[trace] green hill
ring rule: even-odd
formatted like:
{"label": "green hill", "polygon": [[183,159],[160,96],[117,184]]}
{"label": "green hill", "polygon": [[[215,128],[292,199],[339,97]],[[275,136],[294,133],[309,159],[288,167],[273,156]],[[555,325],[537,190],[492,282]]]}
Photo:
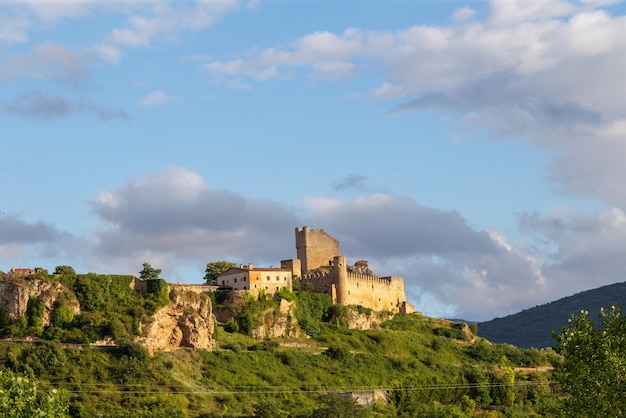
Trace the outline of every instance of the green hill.
{"label": "green hill", "polygon": [[577,314],[582,310],[588,311],[591,318],[595,318],[601,309],[626,304],[626,281],[582,292],[502,318],[498,318],[478,324],[478,335],[496,343],[507,343],[524,348],[537,347],[537,348],[553,346],[552,330],[558,332],[566,325],[569,318],[572,314]]}
{"label": "green hill", "polygon": [[[33,280],[64,291],[55,296],[61,303],[53,303],[51,297],[32,297],[24,317],[10,318],[5,307],[0,322],[0,371],[10,370],[36,381],[41,391],[57,390],[69,405],[68,414],[75,417],[281,417],[414,417],[551,416],[561,397],[553,389],[549,368],[560,360],[551,350],[524,350],[505,344],[494,344],[475,336],[467,324],[411,314],[399,314],[381,323],[377,329],[363,330],[349,329],[354,314],[366,318],[378,314],[362,308],[331,305],[327,295],[304,292],[281,292],[273,297],[245,298],[236,306],[228,306],[228,295],[221,293],[210,294],[214,309],[231,310],[233,316],[213,328],[213,349],[181,348],[170,352],[157,350],[151,354],[138,342],[152,316],[169,308],[163,298],[163,288],[157,281],[145,294],[129,289],[129,277],[90,275],[25,279],[23,285],[32,289]],[[292,312],[302,330],[290,338],[251,338],[255,329]],[[53,306],[50,325],[42,323],[44,300]],[[95,346],[90,342],[104,337],[113,338],[113,346]],[[360,406],[357,401],[376,397],[380,400],[369,407]],[[292,302],[295,310],[284,313],[282,301]],[[74,308],[76,300],[81,308],[72,315],[60,307]],[[170,292],[171,306],[180,295]],[[188,320],[197,319],[194,312],[188,311]]]}

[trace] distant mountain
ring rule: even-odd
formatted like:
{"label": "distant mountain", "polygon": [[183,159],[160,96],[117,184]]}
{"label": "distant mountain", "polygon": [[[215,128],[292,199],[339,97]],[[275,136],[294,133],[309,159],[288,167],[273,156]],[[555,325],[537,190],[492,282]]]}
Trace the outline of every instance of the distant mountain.
{"label": "distant mountain", "polygon": [[567,324],[568,318],[573,314],[577,314],[582,310],[588,310],[590,318],[596,319],[602,307],[609,310],[612,305],[626,305],[626,281],[582,292],[508,316],[478,323],[478,335],[485,338],[494,343],[509,343],[521,348],[529,348],[533,347],[540,348],[554,346],[552,331],[558,331]]}

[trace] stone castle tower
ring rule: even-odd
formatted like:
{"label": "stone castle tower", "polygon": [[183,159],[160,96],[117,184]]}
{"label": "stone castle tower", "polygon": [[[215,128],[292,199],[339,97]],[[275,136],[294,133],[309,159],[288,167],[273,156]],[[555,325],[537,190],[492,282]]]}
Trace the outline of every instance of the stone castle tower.
{"label": "stone castle tower", "polygon": [[335,257],[340,255],[340,248],[339,243],[336,239],[329,235],[323,230],[310,230],[308,226],[301,228],[295,228],[295,234],[297,257],[301,264],[301,277],[310,270],[325,266],[332,266],[332,262]]}
{"label": "stone castle tower", "polygon": [[[298,276],[302,288],[308,288],[315,292],[328,294],[334,303],[346,305],[358,305],[378,311],[386,311],[407,313],[414,312],[414,307],[406,300],[403,278],[394,276],[384,277],[377,276],[370,271],[365,273],[357,271],[347,265],[346,257],[340,254],[339,242],[322,230],[311,230],[305,226],[295,230],[297,259],[281,261],[281,267],[290,269],[294,276]],[[329,268],[314,271],[320,267]]]}

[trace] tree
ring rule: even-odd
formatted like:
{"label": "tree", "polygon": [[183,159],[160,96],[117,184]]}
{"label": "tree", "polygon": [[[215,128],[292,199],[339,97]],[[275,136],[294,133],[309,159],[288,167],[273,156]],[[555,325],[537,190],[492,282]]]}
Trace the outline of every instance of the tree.
{"label": "tree", "polygon": [[626,399],[623,395],[626,391],[626,317],[623,316],[621,307],[612,307],[609,313],[602,308],[599,315],[600,324],[588,317],[588,312],[584,311],[568,320],[568,326],[563,328],[556,337],[556,349],[565,359],[555,368],[555,376],[564,391],[571,395],[565,401],[565,410],[568,416],[606,417],[626,416]]}
{"label": "tree", "polygon": [[231,268],[237,267],[235,263],[227,261],[217,261],[215,262],[209,262],[206,267],[204,279],[207,284],[213,285],[217,284],[217,277],[224,272]]}
{"label": "tree", "polygon": [[158,269],[152,268],[150,264],[146,262],[143,263],[143,268],[139,273],[140,275],[140,279],[145,280],[155,280],[161,278],[159,277],[160,275],[162,270]]}
{"label": "tree", "polygon": [[46,391],[39,389],[35,383],[24,377],[16,375],[10,371],[0,371],[0,416],[5,417],[17,418],[44,417],[63,417],[67,416],[68,405],[61,398],[56,390]]}
{"label": "tree", "polygon": [[351,418],[364,417],[368,416],[368,411],[357,403],[349,394],[334,393],[330,393],[321,396],[319,402],[320,405],[311,416],[315,418],[326,418],[330,417],[337,418]]}
{"label": "tree", "polygon": [[48,276],[48,270],[43,268],[44,267],[36,267],[33,269],[35,273],[36,274],[46,277],[44,276]]}
{"label": "tree", "polygon": [[61,266],[56,266],[54,273],[56,275],[65,275],[63,274],[72,275],[76,275],[76,272],[74,268],[68,265],[59,265]]}

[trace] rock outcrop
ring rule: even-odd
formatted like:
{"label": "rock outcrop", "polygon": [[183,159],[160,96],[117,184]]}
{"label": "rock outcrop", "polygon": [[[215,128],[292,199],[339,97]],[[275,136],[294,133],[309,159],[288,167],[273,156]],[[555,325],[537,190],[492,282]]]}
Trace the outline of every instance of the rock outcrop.
{"label": "rock outcrop", "polygon": [[213,349],[215,345],[213,336],[215,321],[212,311],[210,298],[206,295],[190,291],[172,291],[170,295],[171,303],[166,307],[159,309],[144,328],[144,336],[138,338],[137,342],[143,345],[151,352],[158,350],[169,351],[182,347]]}
{"label": "rock outcrop", "polygon": [[331,323],[339,324],[347,327],[351,329],[364,330],[376,329],[380,327],[381,323],[394,317],[394,314],[387,312],[376,312],[369,310],[366,312],[359,313],[358,308],[354,307],[348,307],[345,312],[339,317],[336,316],[331,319]]}
{"label": "rock outcrop", "polygon": [[[68,295],[71,293],[67,287],[61,283],[48,280],[37,275],[28,275],[30,276],[12,278],[0,281],[0,306],[4,306],[7,310],[11,319],[15,320],[25,315],[27,308],[28,302],[31,297],[38,297],[45,303],[45,311],[42,319],[44,327],[49,325],[54,303],[60,295],[64,293]],[[72,298],[64,298],[64,303],[76,314],[80,312],[79,302]]]}
{"label": "rock outcrop", "polygon": [[253,338],[296,337],[301,336],[302,332],[298,326],[294,311],[296,303],[281,299],[279,310],[269,309],[260,316],[259,320],[259,324],[251,333]]}

